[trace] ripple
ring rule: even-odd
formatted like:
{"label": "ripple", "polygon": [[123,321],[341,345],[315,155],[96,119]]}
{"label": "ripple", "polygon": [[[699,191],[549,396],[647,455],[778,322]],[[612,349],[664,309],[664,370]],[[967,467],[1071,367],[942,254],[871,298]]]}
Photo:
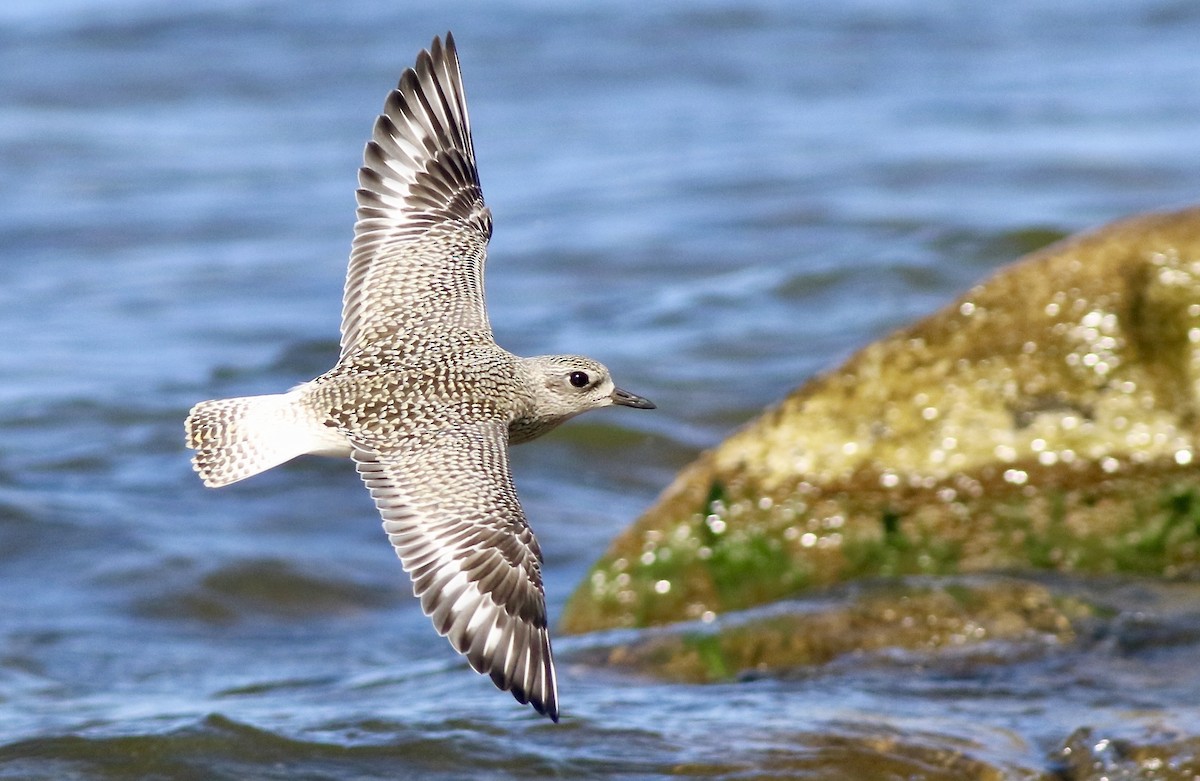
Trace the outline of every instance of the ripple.
{"label": "ripple", "polygon": [[266,617],[295,621],[314,616],[351,614],[377,609],[393,603],[398,594],[348,580],[310,574],[296,569],[293,563],[271,559],[256,559],[229,564],[205,575],[197,581],[137,600],[134,612],[143,617],[176,621],[200,621],[206,623],[225,623],[254,620]]}

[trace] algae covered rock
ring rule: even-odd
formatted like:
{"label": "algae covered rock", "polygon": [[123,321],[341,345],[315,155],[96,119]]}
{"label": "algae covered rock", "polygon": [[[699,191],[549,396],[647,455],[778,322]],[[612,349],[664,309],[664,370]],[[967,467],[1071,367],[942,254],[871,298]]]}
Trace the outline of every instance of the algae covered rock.
{"label": "algae covered rock", "polygon": [[562,624],[566,632],[706,618],[865,575],[939,574],[1029,567],[1094,572],[1134,572],[1172,575],[1200,571],[1200,489],[1194,463],[1200,386],[1200,208],[1133,218],[1050,246],[997,273],[945,309],[860,351],[839,369],[811,381],[683,470],[650,510],[616,540],[574,593]]}
{"label": "algae covered rock", "polygon": [[1072,644],[1078,632],[1076,625],[1090,620],[1098,611],[1089,601],[1022,579],[975,575],[952,580],[871,581],[833,599],[775,606],[763,611],[749,611],[708,624],[691,622],[652,632],[627,633],[620,642],[574,654],[571,661],[631,670],[639,674],[685,683],[709,683],[739,679],[747,675],[810,674],[810,670],[847,657],[858,667],[872,654],[929,667],[947,656],[959,670],[1015,663],[1027,657]]}

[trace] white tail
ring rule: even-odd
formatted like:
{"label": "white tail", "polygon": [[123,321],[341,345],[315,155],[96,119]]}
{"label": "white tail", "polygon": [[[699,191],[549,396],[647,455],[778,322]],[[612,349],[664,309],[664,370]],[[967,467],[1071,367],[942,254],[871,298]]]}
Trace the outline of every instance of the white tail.
{"label": "white tail", "polygon": [[204,401],[192,407],[185,424],[188,447],[197,450],[191,462],[206,486],[216,487],[227,485],[255,475],[306,453],[328,451],[331,432],[326,432],[307,414],[294,393]]}

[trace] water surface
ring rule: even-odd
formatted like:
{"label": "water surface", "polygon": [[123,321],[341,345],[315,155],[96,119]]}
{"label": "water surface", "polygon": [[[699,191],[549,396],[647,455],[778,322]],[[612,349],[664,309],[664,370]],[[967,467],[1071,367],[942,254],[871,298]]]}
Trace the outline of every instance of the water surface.
{"label": "water surface", "polygon": [[[1008,260],[1055,237],[1132,213],[1195,202],[1200,174],[1200,10],[1188,0],[978,4],[860,0],[841,4],[777,2],[429,4],[367,2],[17,0],[0,11],[0,445],[0,778],[645,778],[694,775],[823,777],[831,739],[862,752],[863,736],[901,736],[912,745],[956,746],[996,768],[1044,768],[1070,731],[1084,725],[1162,725],[1198,735],[1195,595],[1182,586],[1110,584],[1120,611],[1151,605],[1149,640],[1133,649],[1100,641],[962,676],[916,661],[853,660],[817,674],[704,687],[661,684],[569,662],[592,638],[560,640],[563,724],[546,723],[470,672],[429,629],[349,463],[306,459],[218,493],[201,487],[182,447],[182,417],[198,399],[283,390],[333,363],[360,150],[386,92],[432,36],[453,28],[462,56],[483,186],[496,221],[487,289],[499,343],[518,353],[583,352],[609,363],[621,385],[657,401],[656,413],[604,410],[514,454],[519,490],[545,550],[549,608],[555,617],[594,555],[664,487],[679,467],[772,401],[886,331],[931,311]],[[885,740],[877,754],[907,767]]]}

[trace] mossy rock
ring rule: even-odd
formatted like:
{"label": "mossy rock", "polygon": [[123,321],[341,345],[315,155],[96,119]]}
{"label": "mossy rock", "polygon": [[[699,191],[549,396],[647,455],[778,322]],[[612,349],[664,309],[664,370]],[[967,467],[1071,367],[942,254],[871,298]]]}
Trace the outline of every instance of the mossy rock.
{"label": "mossy rock", "polygon": [[653,625],[737,610],[863,576],[952,573],[1025,568],[1174,575],[1200,572],[1200,477],[1194,464],[1200,375],[1200,208],[1133,218],[1050,246],[997,273],[945,309],[860,351],[839,369],[811,381],[683,470],[649,511],[618,538],[577,588],[563,616],[564,632]]}
{"label": "mossy rock", "polygon": [[886,661],[903,652],[908,663],[934,664],[939,657],[950,657],[957,670],[1006,664],[1073,643],[1079,631],[1078,626],[1106,611],[1075,595],[1056,593],[1041,584],[1017,578],[979,575],[956,579],[873,580],[846,593],[769,608],[764,616],[753,611],[710,623],[693,622],[655,631],[634,633],[615,644],[594,647],[571,656],[572,661],[626,669],[639,674],[684,683],[710,683],[741,679],[746,676],[808,674],[808,670],[847,658],[860,667],[874,653]]}

